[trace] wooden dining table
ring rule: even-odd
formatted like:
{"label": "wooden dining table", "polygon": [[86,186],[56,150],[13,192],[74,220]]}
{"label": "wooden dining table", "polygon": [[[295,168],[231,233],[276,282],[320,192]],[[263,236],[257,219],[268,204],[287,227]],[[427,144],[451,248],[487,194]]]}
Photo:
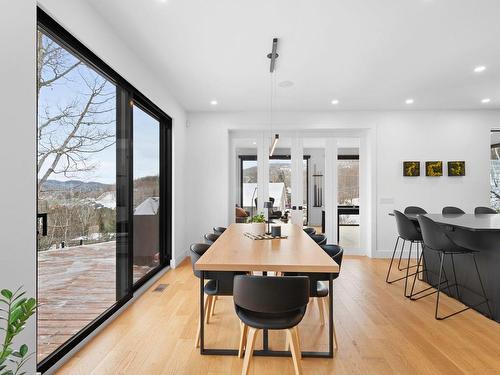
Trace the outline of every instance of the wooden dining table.
{"label": "wooden dining table", "polygon": [[[333,281],[333,274],[339,273],[339,266],[301,227],[291,224],[281,225],[283,239],[267,239],[257,240],[244,235],[248,233],[260,235],[265,231],[265,226],[261,224],[240,224],[236,223],[229,226],[224,232],[195,264],[195,270],[200,271],[200,353],[204,355],[238,355],[238,349],[214,348],[206,348],[204,342],[204,288],[206,271],[231,271],[262,272],[263,276],[270,272],[318,272],[330,274],[329,285],[329,290],[332,291]],[[333,297],[330,291],[329,296],[329,317],[328,322],[329,348],[328,352],[310,351],[303,351],[302,356],[307,357],[321,357],[332,358],[334,353],[333,346]],[[267,330],[263,330],[263,341],[262,350],[255,350],[253,355],[262,356],[291,356],[290,351],[270,350]]]}

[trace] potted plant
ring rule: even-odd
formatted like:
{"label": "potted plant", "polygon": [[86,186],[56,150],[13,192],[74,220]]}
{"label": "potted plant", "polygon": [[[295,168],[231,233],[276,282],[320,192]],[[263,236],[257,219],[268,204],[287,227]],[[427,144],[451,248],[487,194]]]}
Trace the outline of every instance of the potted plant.
{"label": "potted plant", "polygon": [[263,213],[260,213],[249,218],[247,222],[251,224],[252,224],[252,231],[256,234],[262,234],[266,232],[265,225],[266,221]]}
{"label": "potted plant", "polygon": [[28,353],[29,349],[27,345],[23,343],[16,351],[13,347],[13,340],[25,327],[25,325],[30,316],[34,314],[36,310],[36,300],[33,298],[25,298],[25,293],[20,286],[15,292],[6,289],[0,290],[0,330],[4,334],[0,351],[0,375],[22,375],[27,373],[21,370],[23,366],[34,353]]}

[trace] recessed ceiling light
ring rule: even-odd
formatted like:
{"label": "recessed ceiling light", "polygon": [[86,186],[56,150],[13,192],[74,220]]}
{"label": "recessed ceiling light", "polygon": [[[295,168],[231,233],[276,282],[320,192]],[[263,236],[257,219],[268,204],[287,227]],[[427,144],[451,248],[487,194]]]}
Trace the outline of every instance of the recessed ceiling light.
{"label": "recessed ceiling light", "polygon": [[254,142],[251,143],[254,145],[258,144],[254,141]]}
{"label": "recessed ceiling light", "polygon": [[295,84],[292,81],[286,80],[281,82],[278,85],[282,88],[288,88],[293,86]]}
{"label": "recessed ceiling light", "polygon": [[339,104],[339,100],[337,99],[333,99],[331,102],[332,105],[335,105]]}
{"label": "recessed ceiling light", "polygon": [[481,103],[485,104],[490,103],[491,99],[489,98],[485,98],[481,100]]}
{"label": "recessed ceiling light", "polygon": [[482,66],[477,66],[474,68],[474,72],[476,73],[480,73],[485,71],[486,69],[486,67],[481,65]]}
{"label": "recessed ceiling light", "polygon": [[217,100],[212,100],[211,99],[210,104],[214,106],[218,104]]}
{"label": "recessed ceiling light", "polygon": [[408,104],[413,104],[414,103],[414,99],[410,98],[408,99],[406,99],[405,103]]}

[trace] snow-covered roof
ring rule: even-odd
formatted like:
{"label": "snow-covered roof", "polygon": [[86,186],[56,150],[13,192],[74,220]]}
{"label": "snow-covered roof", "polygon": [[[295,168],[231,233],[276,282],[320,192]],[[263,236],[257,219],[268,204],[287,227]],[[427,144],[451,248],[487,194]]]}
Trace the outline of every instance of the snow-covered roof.
{"label": "snow-covered roof", "polygon": [[159,197],[150,197],[146,199],[136,207],[134,211],[134,215],[155,215],[158,213],[159,207]]}
{"label": "snow-covered roof", "polygon": [[116,192],[114,191],[109,191],[100,195],[95,202],[100,205],[107,208],[114,209],[116,208]]}

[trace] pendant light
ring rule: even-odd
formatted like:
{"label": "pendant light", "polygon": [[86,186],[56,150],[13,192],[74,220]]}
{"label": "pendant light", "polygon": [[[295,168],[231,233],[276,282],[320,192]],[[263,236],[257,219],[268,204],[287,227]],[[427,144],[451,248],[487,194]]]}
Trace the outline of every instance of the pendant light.
{"label": "pendant light", "polygon": [[[270,120],[269,118],[271,134],[273,129],[273,101],[275,94],[276,90],[275,69],[276,60],[279,56],[277,50],[278,38],[273,38],[272,50],[273,51],[266,56],[270,59],[270,75],[271,73],[270,80]],[[275,133],[270,149],[269,156],[272,157],[279,139],[279,134]]]}

